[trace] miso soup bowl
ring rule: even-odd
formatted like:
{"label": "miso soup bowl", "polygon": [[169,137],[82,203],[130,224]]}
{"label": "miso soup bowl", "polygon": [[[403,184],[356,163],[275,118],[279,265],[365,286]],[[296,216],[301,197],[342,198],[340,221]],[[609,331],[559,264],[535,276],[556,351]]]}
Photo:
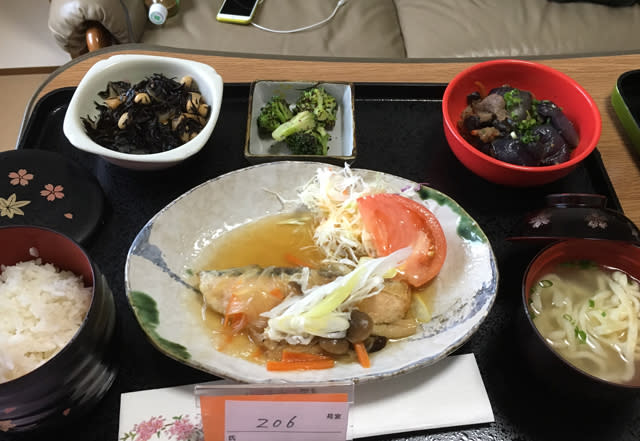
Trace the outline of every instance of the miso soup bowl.
{"label": "miso soup bowl", "polygon": [[640,247],[627,242],[597,239],[569,239],[548,245],[537,254],[531,262],[525,272],[522,285],[522,311],[527,318],[519,321],[521,325],[520,330],[521,347],[527,362],[533,372],[550,384],[569,394],[590,398],[607,399],[629,398],[636,396],[640,397],[640,386],[625,385],[604,380],[589,374],[569,363],[550,346],[537,328],[528,308],[531,290],[537,280],[560,264],[568,261],[585,260],[593,261],[597,264],[621,270],[637,280],[640,276]]}
{"label": "miso soup bowl", "polygon": [[91,286],[92,299],[86,316],[73,337],[58,353],[35,369],[10,381],[0,383],[0,431],[10,434],[24,433],[32,439],[52,438],[48,430],[68,425],[89,412],[105,395],[115,380],[117,371],[117,361],[114,335],[116,331],[116,311],[113,297],[105,279],[87,253],[71,239],[62,234],[43,227],[23,226],[8,226],[0,228],[0,265],[10,266],[19,262],[34,260],[38,255],[43,263],[50,263],[62,270],[67,270],[82,276],[85,286]]}

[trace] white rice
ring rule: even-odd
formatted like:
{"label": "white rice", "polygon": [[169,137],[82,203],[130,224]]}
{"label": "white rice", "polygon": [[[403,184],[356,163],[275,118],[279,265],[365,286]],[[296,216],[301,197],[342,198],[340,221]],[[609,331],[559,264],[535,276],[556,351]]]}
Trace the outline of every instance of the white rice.
{"label": "white rice", "polygon": [[12,380],[33,370],[52,357],[66,345],[78,330],[86,315],[91,302],[91,288],[85,287],[81,277],[69,271],[61,271],[52,264],[42,264],[40,258],[10,266],[0,266],[0,383]]}

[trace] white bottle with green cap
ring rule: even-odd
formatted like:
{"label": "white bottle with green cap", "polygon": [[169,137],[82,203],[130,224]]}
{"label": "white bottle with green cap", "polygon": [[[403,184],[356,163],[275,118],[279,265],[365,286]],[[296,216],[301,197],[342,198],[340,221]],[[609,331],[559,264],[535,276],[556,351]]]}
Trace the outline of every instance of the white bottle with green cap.
{"label": "white bottle with green cap", "polygon": [[145,3],[148,9],[148,17],[152,24],[161,25],[166,22],[167,18],[171,17],[177,13],[179,8],[179,0],[145,0]]}

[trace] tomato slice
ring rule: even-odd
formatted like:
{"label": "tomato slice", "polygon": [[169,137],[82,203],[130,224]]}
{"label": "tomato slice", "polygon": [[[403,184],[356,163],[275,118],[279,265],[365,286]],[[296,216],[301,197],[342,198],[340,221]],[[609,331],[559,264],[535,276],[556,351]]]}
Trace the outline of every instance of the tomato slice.
{"label": "tomato slice", "polygon": [[385,256],[399,249],[411,246],[413,251],[400,270],[407,282],[415,287],[421,286],[433,279],[439,272],[444,263],[446,255],[446,239],[441,226],[435,215],[422,204],[398,194],[381,193],[359,198],[357,202],[359,210],[363,223],[364,230],[372,236],[374,244],[378,257]]}

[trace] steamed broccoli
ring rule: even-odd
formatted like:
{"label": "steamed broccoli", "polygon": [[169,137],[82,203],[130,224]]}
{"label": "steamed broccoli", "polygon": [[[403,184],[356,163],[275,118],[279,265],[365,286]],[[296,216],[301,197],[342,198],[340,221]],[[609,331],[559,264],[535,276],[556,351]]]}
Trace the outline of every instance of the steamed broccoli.
{"label": "steamed broccoli", "polygon": [[337,100],[322,87],[314,87],[306,91],[305,90],[296,103],[296,112],[307,111],[311,111],[315,116],[319,125],[321,125],[330,131],[334,126],[336,121],[337,109]]}
{"label": "steamed broccoli", "polygon": [[261,108],[257,121],[259,130],[264,133],[271,133],[281,124],[291,119],[294,115],[290,108],[289,104],[283,97],[275,95]]}
{"label": "steamed broccoli", "polygon": [[322,126],[317,126],[313,129],[294,133],[286,138],[284,140],[294,155],[327,155],[327,146],[330,136]]}
{"label": "steamed broccoli", "polygon": [[293,118],[277,127],[272,133],[272,138],[277,141],[282,141],[286,138],[295,133],[312,129],[316,127],[316,119],[313,113],[307,111],[303,111],[293,116]]}

